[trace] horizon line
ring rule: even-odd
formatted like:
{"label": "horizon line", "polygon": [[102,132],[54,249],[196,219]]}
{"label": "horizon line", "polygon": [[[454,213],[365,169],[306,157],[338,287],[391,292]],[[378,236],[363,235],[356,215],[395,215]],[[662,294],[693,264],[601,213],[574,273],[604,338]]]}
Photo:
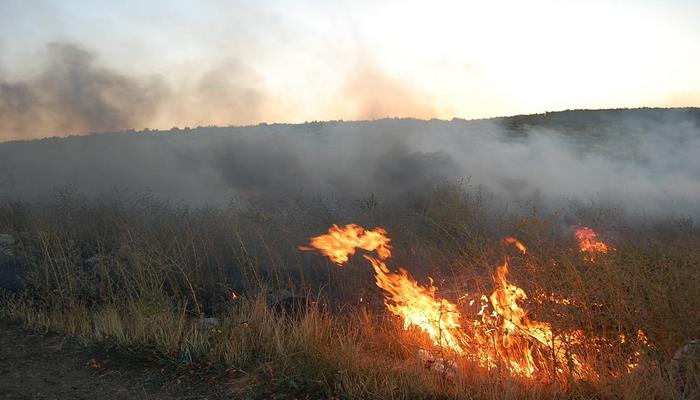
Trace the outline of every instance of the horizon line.
{"label": "horizon line", "polygon": [[614,111],[659,110],[700,110],[700,106],[674,106],[670,107],[656,106],[643,106],[639,107],[593,108],[582,108],[553,110],[524,114],[503,115],[477,118],[464,118],[455,116],[449,119],[388,116],[372,119],[349,119],[307,120],[303,122],[272,122],[262,121],[255,124],[239,125],[198,125],[193,127],[187,126],[174,126],[168,129],[148,128],[137,129],[133,128],[125,128],[121,130],[109,131],[90,131],[82,133],[74,133],[66,135],[57,135],[35,138],[0,140],[0,145],[7,143],[40,141],[45,140],[64,139],[90,136],[125,133],[164,133],[174,131],[207,128],[230,129],[253,128],[263,126],[274,126],[278,125],[293,126],[327,123],[368,123],[389,120],[409,120],[425,122],[435,121],[444,122],[462,121],[469,122],[488,121],[502,119],[522,117],[540,116],[551,114],[570,112],[591,112]]}

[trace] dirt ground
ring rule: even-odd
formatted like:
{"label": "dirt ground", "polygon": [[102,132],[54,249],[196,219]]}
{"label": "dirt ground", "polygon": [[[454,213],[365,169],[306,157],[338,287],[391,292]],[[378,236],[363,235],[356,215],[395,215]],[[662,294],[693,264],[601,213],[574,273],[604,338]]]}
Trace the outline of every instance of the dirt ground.
{"label": "dirt ground", "polygon": [[15,323],[0,320],[0,399],[150,399],[208,399],[237,398],[227,394],[225,371],[184,365],[176,365],[160,360],[153,356],[135,355],[96,346],[83,346],[75,340],[54,334],[42,334],[27,330]]}

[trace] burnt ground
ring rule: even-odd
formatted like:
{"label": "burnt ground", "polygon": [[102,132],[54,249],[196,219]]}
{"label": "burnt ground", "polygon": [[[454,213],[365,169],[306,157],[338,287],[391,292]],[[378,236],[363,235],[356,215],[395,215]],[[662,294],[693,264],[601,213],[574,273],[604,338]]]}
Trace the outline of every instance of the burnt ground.
{"label": "burnt ground", "polygon": [[159,359],[154,355],[132,353],[103,346],[83,346],[77,340],[56,334],[43,334],[25,329],[16,323],[0,320],[0,399],[128,399],[132,400],[147,399],[217,399],[238,397],[230,394],[227,371],[206,366],[182,365]]}

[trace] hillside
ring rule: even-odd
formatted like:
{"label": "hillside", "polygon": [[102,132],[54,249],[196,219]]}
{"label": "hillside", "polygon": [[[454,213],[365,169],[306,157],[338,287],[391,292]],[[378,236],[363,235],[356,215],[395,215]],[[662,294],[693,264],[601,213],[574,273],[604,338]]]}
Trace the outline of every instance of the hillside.
{"label": "hillside", "polygon": [[329,195],[352,199],[373,194],[388,200],[415,196],[439,183],[467,182],[509,202],[539,199],[550,205],[566,199],[609,201],[646,211],[672,208],[682,213],[695,213],[700,192],[700,163],[695,155],[700,147],[700,108],[683,109],[653,109],[568,111],[482,120],[438,120],[388,119],[354,122],[331,121],[300,124],[265,124],[249,127],[205,127],[159,131],[123,132],[0,143],[0,197],[34,201],[61,187],[89,196],[111,196],[116,191],[151,194],[159,198],[195,204],[225,205],[233,196],[262,197]]}

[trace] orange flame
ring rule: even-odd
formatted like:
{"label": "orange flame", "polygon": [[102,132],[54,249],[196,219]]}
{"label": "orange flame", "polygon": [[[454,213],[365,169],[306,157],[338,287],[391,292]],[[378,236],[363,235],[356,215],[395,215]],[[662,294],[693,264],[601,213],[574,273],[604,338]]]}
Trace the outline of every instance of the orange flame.
{"label": "orange flame", "polygon": [[376,251],[378,255],[381,259],[388,259],[391,255],[391,250],[390,239],[383,228],[376,228],[370,231],[365,230],[364,228],[355,224],[349,224],[342,228],[335,224],[329,229],[327,234],[322,235],[312,238],[310,244],[312,247],[299,246],[299,249],[305,251],[318,250],[336,264],[341,265],[347,262],[350,256],[354,255],[357,247],[358,248],[368,251]]}
{"label": "orange flame", "polygon": [[[576,375],[581,375],[580,363],[575,356],[566,354],[562,337],[555,336],[550,325],[546,323],[531,320],[526,311],[518,304],[528,299],[526,292],[521,288],[511,283],[507,279],[509,268],[508,257],[503,264],[497,267],[494,277],[495,288],[489,298],[493,311],[490,315],[480,313],[482,317],[482,324],[477,324],[482,330],[486,328],[486,336],[499,345],[494,350],[501,361],[514,374],[532,378],[539,369],[554,362],[557,371],[563,371],[567,368]],[[527,254],[527,249],[519,240],[508,237],[503,240],[505,244],[512,244],[523,254]],[[581,334],[577,330],[564,335],[569,341]],[[488,344],[480,334],[474,337],[480,340],[482,346]],[[493,360],[492,356],[482,356],[480,361]],[[492,361],[484,366],[493,367]],[[491,329],[495,326],[500,329]]]}
{"label": "orange flame", "polygon": [[[581,330],[572,330],[555,335],[550,324],[531,320],[519,303],[526,301],[528,297],[525,290],[507,281],[509,266],[507,257],[502,265],[497,267],[494,277],[495,288],[489,297],[482,295],[480,309],[471,322],[465,324],[456,304],[436,296],[436,289],[431,278],[427,286],[421,285],[402,268],[392,271],[385,262],[391,255],[390,241],[384,229],[378,228],[368,231],[359,226],[351,224],[343,228],[333,225],[328,233],[311,239],[311,247],[299,247],[303,250],[317,250],[339,265],[344,264],[357,248],[376,252],[378,257],[363,255],[373,266],[377,286],[385,292],[384,304],[390,312],[402,318],[404,329],[416,328],[426,333],[435,345],[471,359],[483,367],[492,368],[504,365],[506,369],[515,375],[533,377],[539,372],[554,371],[555,375],[560,372],[567,372],[578,378],[588,377],[593,379],[599,377],[590,367],[584,366],[575,354],[570,354],[567,346],[584,343],[586,339],[600,342],[605,340],[597,337],[585,337]],[[502,241],[507,245],[513,245],[523,254],[527,254],[527,248],[515,238],[507,237]],[[628,371],[636,363],[635,359],[628,364]],[[486,312],[490,305],[492,312]]]}
{"label": "orange flame", "polygon": [[431,280],[428,286],[422,286],[409,276],[408,272],[400,268],[398,272],[392,272],[383,261],[367,255],[364,257],[373,265],[377,285],[386,292],[385,303],[388,310],[394,314],[403,318],[404,329],[415,327],[427,333],[435,345],[453,350],[459,354],[463,354],[462,341],[462,334],[460,330],[460,314],[455,305],[447,300],[436,298],[435,293],[437,289]]}
{"label": "orange flame", "polygon": [[[494,277],[496,288],[490,297],[491,304],[497,317],[500,321],[501,356],[502,361],[508,365],[511,371],[519,375],[530,377],[534,375],[537,370],[537,365],[554,361],[559,372],[568,366],[573,367],[572,373],[580,374],[578,360],[573,356],[567,357],[561,338],[555,337],[549,324],[531,320],[525,310],[518,303],[527,300],[528,296],[523,289],[508,282],[507,277],[509,265],[506,259],[503,265],[499,266]],[[541,351],[533,347],[533,344],[548,349],[549,353],[553,354],[553,358],[544,356]],[[579,334],[575,330],[569,334],[570,339]]]}
{"label": "orange flame", "polygon": [[526,254],[527,252],[527,248],[518,240],[512,237],[505,237],[502,241],[506,244],[510,244],[515,245],[522,254]]}
{"label": "orange flame", "polygon": [[607,253],[609,249],[607,244],[598,239],[597,233],[590,228],[583,226],[585,227],[576,228],[575,232],[575,236],[579,243],[579,247],[580,251],[588,253],[592,255],[596,253]]}
{"label": "orange flame", "polygon": [[348,224],[343,229],[334,224],[326,234],[311,238],[311,248],[300,246],[301,250],[317,250],[340,266],[348,261],[350,255],[354,254],[357,247],[369,251],[376,251],[378,258],[367,255],[363,256],[373,265],[377,285],[386,292],[385,305],[390,312],[403,318],[404,329],[415,327],[427,333],[435,345],[451,349],[458,354],[462,353],[460,325],[459,321],[460,315],[455,304],[443,299],[436,299],[435,294],[437,288],[431,283],[427,286],[422,286],[409,276],[408,272],[402,269],[397,272],[391,271],[383,261],[391,257],[390,239],[383,228],[376,228],[370,231],[354,224]]}

